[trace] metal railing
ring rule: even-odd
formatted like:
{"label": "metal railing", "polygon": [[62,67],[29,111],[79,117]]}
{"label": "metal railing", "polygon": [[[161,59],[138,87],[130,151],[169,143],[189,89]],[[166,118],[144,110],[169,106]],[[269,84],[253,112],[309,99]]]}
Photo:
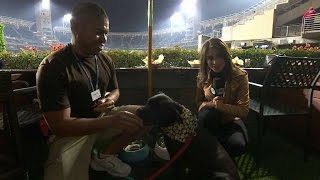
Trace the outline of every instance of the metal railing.
{"label": "metal railing", "polygon": [[286,3],[289,1],[287,0],[263,0],[245,10],[238,13],[236,13],[220,17],[203,21],[200,22],[200,25],[204,27],[213,26],[219,24],[232,25],[240,21],[241,20],[250,18],[255,15],[264,11],[271,8],[275,8],[278,4]]}
{"label": "metal railing", "polygon": [[302,24],[291,25],[285,26],[275,27],[273,34],[273,37],[290,37],[301,36],[302,33],[315,32],[320,32],[320,13],[318,13],[316,14],[311,15],[307,18],[303,17],[302,20]]}
{"label": "metal railing", "polygon": [[252,20],[256,15],[263,14],[266,10],[275,9],[276,9],[277,5],[286,3],[289,1],[287,0],[268,0],[262,4],[261,5],[256,7],[250,14],[246,14],[248,15],[242,17],[240,21],[234,24],[235,25],[239,25],[243,24],[249,20]]}
{"label": "metal railing", "polygon": [[28,27],[30,29],[35,23],[36,22],[28,21],[24,20],[10,17],[4,16],[0,16],[0,23],[8,24],[12,25],[16,27],[20,27],[20,26],[24,27]]}
{"label": "metal railing", "polygon": [[298,24],[294,25],[290,25],[286,26],[275,27],[273,34],[273,37],[279,38],[280,37],[290,37],[301,36],[301,32],[302,24]]}
{"label": "metal railing", "polygon": [[320,13],[315,13],[317,14],[311,14],[311,15],[307,17],[303,17],[302,20],[302,33],[315,32],[320,32]]}

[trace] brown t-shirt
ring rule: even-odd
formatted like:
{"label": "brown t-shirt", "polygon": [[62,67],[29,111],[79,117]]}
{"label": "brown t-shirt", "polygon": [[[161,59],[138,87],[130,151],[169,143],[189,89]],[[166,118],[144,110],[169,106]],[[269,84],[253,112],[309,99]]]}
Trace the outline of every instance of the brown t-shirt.
{"label": "brown t-shirt", "polygon": [[[84,118],[95,117],[99,114],[93,111],[93,107],[94,103],[91,97],[92,88],[88,78],[84,70],[79,65],[79,60],[91,79],[93,86],[95,87],[97,76],[95,58],[94,56],[86,58],[76,58],[70,45],[67,45],[66,47],[46,57],[40,64],[36,76],[38,97],[40,101],[40,107],[43,112],[54,111],[65,109],[71,107],[71,117],[79,117]],[[98,85],[102,96],[107,92],[118,88],[118,86],[114,64],[109,56],[102,52],[97,55],[97,62],[99,75],[98,76]]]}

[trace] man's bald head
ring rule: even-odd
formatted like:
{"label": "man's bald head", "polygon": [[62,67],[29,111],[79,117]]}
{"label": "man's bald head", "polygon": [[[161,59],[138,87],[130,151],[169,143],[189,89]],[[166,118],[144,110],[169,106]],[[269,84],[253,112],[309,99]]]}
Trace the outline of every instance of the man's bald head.
{"label": "man's bald head", "polygon": [[104,9],[100,6],[98,4],[92,3],[86,2],[88,3],[80,3],[73,8],[72,11],[72,17],[70,21],[71,26],[71,30],[77,23],[78,25],[82,24],[86,24],[90,22],[95,19],[99,19],[104,18],[108,19],[108,17]]}

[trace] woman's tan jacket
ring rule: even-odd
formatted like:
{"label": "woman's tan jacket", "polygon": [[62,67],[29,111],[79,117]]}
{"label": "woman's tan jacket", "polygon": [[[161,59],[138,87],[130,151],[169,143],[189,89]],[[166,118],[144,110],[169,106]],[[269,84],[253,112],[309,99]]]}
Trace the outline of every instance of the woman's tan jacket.
{"label": "woman's tan jacket", "polygon": [[[218,101],[216,105],[216,109],[224,113],[224,119],[228,119],[232,118],[233,119],[237,117],[242,118],[246,117],[249,111],[249,93],[248,76],[247,72],[237,67],[233,67],[232,73],[231,80],[227,79],[225,84],[223,97],[223,101]],[[206,83],[201,87],[197,87],[197,102],[198,106],[205,101],[211,101],[214,97],[210,89],[212,85],[212,81],[211,77],[206,81],[211,83]]]}

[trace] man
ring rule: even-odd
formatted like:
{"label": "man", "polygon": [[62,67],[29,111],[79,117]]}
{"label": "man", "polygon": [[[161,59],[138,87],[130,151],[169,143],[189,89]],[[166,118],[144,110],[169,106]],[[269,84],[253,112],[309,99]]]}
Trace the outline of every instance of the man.
{"label": "man", "polygon": [[316,12],[313,7],[310,7],[309,10],[306,11],[303,16],[303,18],[304,16],[305,26],[307,30],[312,30],[313,28],[314,20]]}
{"label": "man", "polygon": [[[88,179],[88,165],[90,158],[90,153],[93,143],[97,137],[97,133],[106,132],[109,136],[118,135],[119,139],[99,156],[94,158],[94,164],[93,168],[97,170],[104,170],[115,176],[127,176],[131,170],[130,166],[120,161],[116,156],[112,155],[117,153],[122,146],[131,141],[135,134],[141,130],[142,124],[139,118],[133,113],[126,111],[122,111],[115,114],[100,117],[99,114],[110,111],[113,107],[119,96],[119,92],[115,69],[113,62],[108,56],[101,51],[106,40],[106,36],[109,32],[109,20],[107,14],[99,5],[91,3],[80,3],[73,8],[70,22],[72,34],[72,42],[62,49],[53,53],[44,59],[40,64],[37,73],[37,88],[41,109],[47,122],[55,137],[51,145],[48,160],[45,169],[45,179]],[[119,136],[119,131],[124,132]]]}

